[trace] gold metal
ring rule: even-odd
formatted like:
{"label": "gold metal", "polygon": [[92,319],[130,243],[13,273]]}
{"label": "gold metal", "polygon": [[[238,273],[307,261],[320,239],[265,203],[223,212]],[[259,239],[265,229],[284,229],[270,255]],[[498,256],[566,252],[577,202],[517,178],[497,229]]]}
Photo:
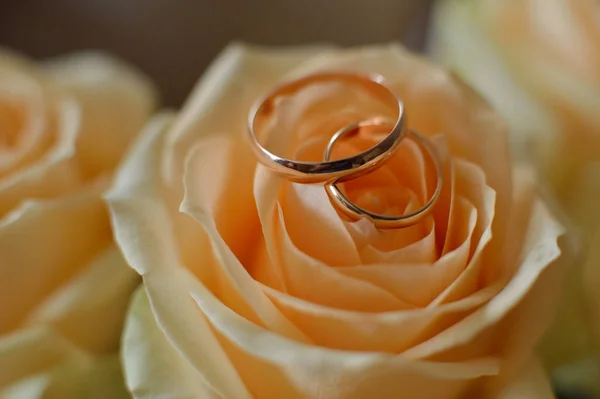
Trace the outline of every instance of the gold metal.
{"label": "gold metal", "polygon": [[[387,229],[408,227],[417,223],[430,213],[440,196],[443,184],[443,173],[441,160],[437,151],[430,141],[418,133],[412,130],[407,130],[408,135],[417,142],[420,146],[426,150],[435,166],[437,175],[437,185],[435,190],[428,202],[419,209],[414,212],[404,215],[392,216],[377,214],[360,207],[348,199],[344,194],[337,186],[338,183],[354,179],[369,172],[369,169],[365,172],[345,175],[325,184],[325,189],[330,200],[337,211],[341,215],[352,221],[356,221],[366,217],[371,220],[376,227],[380,229]],[[367,126],[381,126],[390,127],[376,120],[371,120],[360,123],[349,125],[341,129],[332,136],[325,150],[324,156],[325,162],[330,159],[331,151],[336,142],[344,136],[357,132],[359,128]]]}
{"label": "gold metal", "polygon": [[[330,182],[350,174],[355,175],[362,172],[374,170],[382,165],[394,152],[405,134],[404,125],[404,107],[402,102],[384,83],[383,77],[376,75],[369,76],[351,73],[337,72],[310,75],[284,84],[272,92],[254,105],[249,114],[247,134],[252,148],[259,162],[291,181],[305,183]],[[260,141],[261,135],[257,130],[257,120],[270,116],[275,108],[275,100],[282,96],[293,94],[306,87],[316,83],[331,82],[336,81],[359,86],[382,101],[396,111],[397,115],[395,123],[390,124],[390,131],[384,139],[372,147],[358,154],[345,158],[333,161],[329,160],[322,162],[305,162],[286,159],[272,153],[263,146]],[[281,132],[282,135],[290,132]]]}

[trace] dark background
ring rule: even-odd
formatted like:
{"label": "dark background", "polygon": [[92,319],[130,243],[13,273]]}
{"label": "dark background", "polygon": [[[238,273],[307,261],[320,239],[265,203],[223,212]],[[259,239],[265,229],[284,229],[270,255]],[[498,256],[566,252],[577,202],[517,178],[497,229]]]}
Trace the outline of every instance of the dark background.
{"label": "dark background", "polygon": [[345,46],[390,41],[402,41],[415,50],[422,47],[431,0],[24,0],[18,1],[0,0],[0,45],[15,49],[37,59],[85,49],[100,49],[107,50],[139,67],[154,79],[160,87],[164,104],[175,106],[181,104],[206,66],[227,43],[236,40],[258,44],[283,45],[321,42],[334,43]]}

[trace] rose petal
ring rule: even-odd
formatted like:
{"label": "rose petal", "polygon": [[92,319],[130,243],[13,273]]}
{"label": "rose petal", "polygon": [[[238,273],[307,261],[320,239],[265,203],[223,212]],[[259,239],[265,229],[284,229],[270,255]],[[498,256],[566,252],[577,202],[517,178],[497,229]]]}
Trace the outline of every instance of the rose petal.
{"label": "rose petal", "polygon": [[[278,311],[255,283],[251,276],[240,261],[235,255],[217,228],[217,215],[211,214],[211,209],[206,204],[196,200],[205,194],[205,186],[210,184],[215,175],[213,168],[226,174],[231,163],[225,153],[213,148],[214,140],[204,140],[190,154],[184,176],[185,195],[180,207],[181,211],[189,215],[201,224],[209,237],[213,253],[204,255],[206,266],[211,265],[214,269],[213,274],[222,276],[222,280],[228,281],[231,287],[243,302],[247,303],[261,321],[274,330],[286,335],[305,341],[307,339],[292,324],[280,315]],[[230,207],[224,207],[229,211],[228,218],[235,217],[231,220],[236,222],[235,215],[239,213],[243,217],[248,214],[252,216],[253,210],[248,208],[252,201],[241,202],[243,207],[236,207],[236,201],[238,197],[234,191],[229,195],[224,196],[232,202]],[[219,190],[219,184],[214,184],[214,189]],[[211,194],[209,189],[208,200],[210,201]],[[231,181],[224,178],[220,181]],[[207,161],[212,163],[209,168]],[[220,176],[216,175],[218,181]],[[235,190],[235,186],[230,187]]]}
{"label": "rose petal", "polygon": [[63,336],[76,345],[92,353],[116,351],[119,341],[124,315],[130,296],[138,282],[137,275],[128,267],[117,248],[111,245],[101,251],[76,275],[71,280],[66,282],[41,303],[28,317],[24,324],[29,325],[43,324],[51,326]]}
{"label": "rose petal", "polygon": [[402,264],[404,263],[409,264],[421,263],[422,264],[432,264],[438,257],[438,249],[436,245],[435,227],[432,222],[430,232],[419,240],[404,246],[398,246],[396,250],[384,252],[370,246],[365,247],[361,253],[361,259],[364,264],[389,263]]}
{"label": "rose petal", "polygon": [[75,98],[82,108],[81,126],[77,142],[77,153],[86,173],[92,176],[115,167],[134,137],[140,130],[153,110],[155,103],[154,87],[147,78],[130,66],[101,53],[82,53],[52,60],[46,63],[45,71],[56,83],[70,92]]}
{"label": "rose petal", "polygon": [[[570,134],[578,135],[583,142],[598,144],[597,137],[589,130],[599,125],[600,96],[598,94],[600,83],[598,72],[600,65],[600,53],[594,40],[600,34],[593,16],[596,11],[595,5],[589,1],[571,5],[561,1],[550,1],[544,5],[545,11],[543,17],[535,11],[537,1],[529,0],[519,5],[509,5],[491,4],[482,9],[489,28],[488,34],[496,49],[506,58],[511,71],[520,84],[534,92],[538,100],[559,116],[559,120]],[[509,17],[513,27],[508,34],[498,31]],[[580,147],[584,150],[593,151],[594,145]]]}
{"label": "rose petal", "polygon": [[[196,398],[217,399],[221,398],[203,380],[202,376],[169,342],[157,324],[147,296],[144,290],[140,287],[133,297],[123,337],[123,358],[127,384],[129,390],[135,399],[141,399],[161,397],[180,398]],[[168,367],[169,372],[167,376],[164,372],[164,367]]]}
{"label": "rose petal", "polygon": [[[431,339],[410,349],[405,353],[408,357],[421,358],[428,357],[452,347],[457,347],[468,342],[490,325],[496,323],[501,319],[522,300],[539,278],[542,273],[557,259],[561,252],[557,242],[558,237],[562,235],[564,229],[552,216],[544,204],[538,201],[533,208],[523,251],[524,258],[515,274],[502,290],[483,307],[454,325],[446,329]],[[543,286],[550,290],[555,289],[554,285]],[[500,279],[499,284],[503,283]]]}
{"label": "rose petal", "polygon": [[103,185],[97,184],[79,193],[57,199],[27,202],[3,219],[0,225],[0,250],[2,261],[11,266],[0,268],[0,303],[9,303],[12,305],[0,313],[0,331],[6,332],[14,328],[52,291],[84,267],[87,261],[110,242],[110,225],[99,193]]}
{"label": "rose petal", "polygon": [[[469,248],[471,257],[463,272],[432,302],[431,306],[465,297],[474,292],[480,287],[479,282],[480,269],[482,264],[492,269],[494,264],[484,263],[484,252],[492,237],[492,225],[495,215],[496,195],[495,191],[486,185],[485,177],[477,166],[457,159],[455,165],[455,189],[470,200],[478,211],[477,224],[473,233],[470,237],[470,244]],[[452,219],[451,223],[461,226],[465,221]],[[452,241],[445,241],[449,245],[444,249],[452,248]],[[453,216],[457,213],[453,210]]]}
{"label": "rose petal", "polygon": [[396,296],[384,288],[350,275],[341,273],[339,268],[332,268],[298,250],[291,241],[283,223],[283,217],[280,209],[274,223],[279,222],[279,236],[274,237],[266,236],[265,240],[272,239],[275,253],[280,262],[280,266],[287,290],[292,295],[318,303],[342,309],[375,312],[396,309],[408,309],[414,307]]}
{"label": "rose petal", "polygon": [[[122,169],[117,174],[113,187],[106,196],[111,214],[115,236],[128,263],[143,277],[153,309],[162,330],[170,341],[174,343],[180,352],[199,372],[207,383],[227,397],[244,398],[251,397],[208,326],[205,319],[196,317],[197,309],[183,290],[174,270],[184,267],[179,258],[174,239],[172,222],[169,218],[170,211],[161,197],[161,176],[162,148],[169,126],[173,119],[171,114],[161,114],[150,121],[134,147]],[[197,346],[198,342],[208,343],[209,347],[201,348]],[[138,245],[143,242],[144,250],[140,251]]]}
{"label": "rose petal", "polygon": [[450,398],[456,396],[469,380],[485,375],[493,374],[497,371],[494,359],[479,359],[462,363],[442,363],[406,360],[405,358],[384,353],[366,353],[338,351],[321,347],[309,346],[284,338],[247,321],[226,307],[184,269],[182,279],[186,281],[197,304],[219,334],[221,343],[236,366],[246,384],[257,397],[311,398],[325,395],[337,398],[360,398],[367,394],[382,398],[395,398],[403,392],[410,392],[413,398]]}
{"label": "rose petal", "polygon": [[51,92],[51,88],[47,81],[33,71],[33,67],[25,61],[14,57],[9,53],[0,53],[0,103],[3,107],[0,111],[0,146],[0,176],[4,177],[10,173],[31,163],[51,145],[55,139],[56,120],[53,114],[55,110],[53,102],[57,96]]}
{"label": "rose petal", "polygon": [[556,126],[552,121],[553,115],[535,102],[531,95],[518,85],[501,56],[491,42],[484,25],[476,17],[479,10],[478,4],[450,0],[437,2],[432,14],[432,29],[430,37],[430,54],[437,61],[453,69],[477,89],[510,124],[513,128],[509,137],[511,148],[518,160],[527,159],[531,156],[531,140],[539,136],[547,138],[551,141],[559,135]]}
{"label": "rose petal", "polygon": [[448,253],[432,264],[403,264],[391,266],[387,265],[380,266],[376,265],[354,266],[338,268],[336,270],[343,274],[356,277],[382,287],[400,299],[419,307],[426,306],[443,291],[447,288],[450,283],[455,279],[466,266],[469,255],[471,243],[470,239],[478,219],[476,210],[472,204],[460,197],[459,204],[452,215],[465,220],[460,222],[466,231],[463,234],[463,244],[453,251]]}
{"label": "rose petal", "polygon": [[74,157],[76,152],[75,143],[80,130],[81,115],[79,105],[70,98],[65,98],[57,103],[57,129],[54,145],[36,162],[28,167],[0,180],[0,217],[28,198],[49,198],[68,193],[81,185],[81,177],[76,165]]}
{"label": "rose petal", "polygon": [[[282,211],[282,217],[291,242],[302,252],[330,266],[336,266],[359,263],[359,256],[355,245],[343,222],[330,204],[325,194],[322,186],[299,184],[286,184],[284,198],[280,199],[280,204]],[[267,197],[267,193],[272,192],[264,187],[263,183],[259,180],[266,174],[257,172],[255,179],[255,196],[259,210],[265,209],[260,215],[264,215],[269,202],[273,203],[273,199]]]}
{"label": "rose petal", "polygon": [[474,311],[498,292],[498,287],[488,287],[465,299],[433,308],[420,308],[405,310],[371,313],[346,310],[329,307],[288,295],[268,287],[262,287],[284,314],[317,344],[327,347],[362,351],[367,350],[385,351],[391,353],[400,353],[414,345],[424,341],[439,332],[441,328],[452,325]]}

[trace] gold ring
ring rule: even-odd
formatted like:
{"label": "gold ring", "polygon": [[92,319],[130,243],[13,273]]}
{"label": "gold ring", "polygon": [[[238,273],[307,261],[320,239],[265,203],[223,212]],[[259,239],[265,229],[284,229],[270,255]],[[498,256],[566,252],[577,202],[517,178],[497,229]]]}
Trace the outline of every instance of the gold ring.
{"label": "gold ring", "polygon": [[[331,182],[346,175],[359,173],[369,170],[374,170],[382,165],[393,153],[405,134],[404,127],[404,107],[402,101],[383,83],[384,79],[378,75],[367,76],[358,74],[357,73],[324,73],[311,75],[283,84],[253,106],[249,114],[247,134],[252,148],[259,162],[291,181],[305,183]],[[327,83],[336,81],[359,86],[397,111],[396,122],[390,124],[390,131],[385,138],[372,147],[356,155],[334,161],[314,162],[297,161],[283,158],[271,152],[260,143],[261,134],[257,134],[257,119],[271,116],[275,107],[275,101],[282,96],[291,95],[312,84],[319,83]]]}
{"label": "gold ring", "polygon": [[[417,223],[430,213],[440,196],[443,183],[443,175],[442,164],[437,151],[430,141],[418,133],[412,130],[406,132],[423,148],[428,152],[430,158],[435,165],[437,176],[437,185],[433,194],[427,203],[417,210],[409,214],[394,216],[383,215],[374,213],[360,207],[348,199],[344,193],[337,187],[338,183],[354,179],[365,173],[350,174],[340,177],[331,182],[325,183],[325,190],[331,202],[338,213],[353,222],[365,217],[371,220],[376,227],[380,229],[387,229],[408,227]],[[324,155],[325,162],[330,159],[331,151],[336,142],[342,137],[356,132],[361,128],[368,127],[383,126],[390,127],[380,121],[376,120],[370,120],[359,123],[351,124],[341,129],[332,136],[325,150]]]}

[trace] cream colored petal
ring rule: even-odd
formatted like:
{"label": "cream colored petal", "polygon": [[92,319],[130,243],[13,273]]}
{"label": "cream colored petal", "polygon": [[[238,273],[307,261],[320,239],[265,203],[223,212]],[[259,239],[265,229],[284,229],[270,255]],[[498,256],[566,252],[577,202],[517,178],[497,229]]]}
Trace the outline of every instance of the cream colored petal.
{"label": "cream colored petal", "polygon": [[110,245],[101,251],[79,272],[61,286],[40,304],[36,308],[28,317],[24,323],[30,325],[42,324],[51,326],[72,343],[92,353],[103,353],[116,350],[119,344],[122,327],[130,295],[139,282],[139,278],[135,272],[128,267],[118,249],[114,245]]}
{"label": "cream colored petal", "polygon": [[286,289],[291,295],[320,304],[342,309],[373,312],[414,308],[414,306],[395,296],[389,291],[382,287],[348,274],[339,273],[338,268],[330,267],[300,251],[291,241],[285,227],[281,210],[279,209],[274,218],[275,227],[280,231],[273,236],[267,235],[265,239],[270,240],[274,248],[273,252],[279,262],[279,266]]}
{"label": "cream colored petal", "polygon": [[2,107],[0,111],[0,176],[4,177],[8,174],[26,166],[44,153],[55,138],[56,121],[53,113],[55,110],[53,102],[55,98],[46,81],[32,71],[29,65],[22,67],[0,61],[0,103]]}
{"label": "cream colored petal", "polygon": [[93,175],[115,167],[131,142],[143,126],[155,106],[156,97],[153,85],[146,77],[132,67],[101,53],[81,53],[53,60],[43,65],[46,71],[59,86],[71,92],[82,108],[82,122],[77,144],[79,158],[87,173]]}
{"label": "cream colored petal", "polygon": [[0,271],[0,303],[7,304],[0,314],[0,331],[5,332],[16,327],[25,317],[53,291],[82,269],[91,258],[111,241],[110,221],[99,194],[105,185],[103,181],[98,183],[72,195],[49,200],[28,201],[4,218],[0,223],[0,252],[2,256]]}
{"label": "cream colored petal", "polygon": [[[220,151],[226,143],[220,143],[213,140],[205,140],[191,151],[184,177],[185,195],[181,205],[181,211],[198,221],[204,228],[209,236],[214,256],[215,262],[211,262],[214,267],[219,269],[214,274],[222,273],[244,300],[254,310],[261,321],[270,328],[284,335],[307,342],[306,337],[282,315],[255,283],[253,279],[218,230],[215,219],[215,215],[211,214],[211,205],[216,205],[214,197],[210,198],[211,190],[204,187],[209,187],[218,192],[220,184],[216,183],[211,184],[215,174],[214,169],[226,174],[228,161],[227,154]],[[240,204],[245,207],[238,210],[242,217],[246,213],[255,211],[248,208],[252,201]],[[234,190],[226,200],[237,204]],[[207,159],[211,160],[210,153],[218,155],[211,164],[207,164]],[[237,211],[224,207],[230,211],[235,215]],[[220,177],[225,181],[225,176],[216,177],[217,183]],[[205,199],[208,204],[203,203],[204,196],[209,196]]]}
{"label": "cream colored petal", "polygon": [[[280,204],[285,222],[285,229],[288,233],[290,241],[301,251],[323,262],[329,266],[352,265],[360,262],[356,247],[342,220],[331,206],[322,186],[299,184],[284,184],[285,192],[280,200]],[[261,183],[257,183],[255,197],[260,210],[264,207],[263,202],[269,200],[265,198],[268,190],[264,189]],[[256,178],[263,176],[257,173]]]}
{"label": "cream colored petal", "polygon": [[491,238],[491,223],[493,219],[495,200],[495,195],[492,189],[486,185],[485,177],[479,167],[463,160],[454,160],[452,188],[454,192],[450,213],[450,222],[443,253],[440,259],[431,265],[416,265],[388,270],[369,266],[360,268],[341,268],[340,272],[362,278],[378,285],[385,287],[401,299],[420,306],[426,306],[435,298],[431,306],[447,301],[463,298],[478,289],[481,253]]}
{"label": "cream colored petal", "polygon": [[550,112],[554,112],[558,115],[562,129],[570,129],[567,133],[571,139],[580,141],[580,144],[589,143],[579,148],[590,150],[597,157],[596,149],[600,141],[594,131],[595,127],[600,125],[600,83],[590,81],[575,75],[571,70],[553,64],[543,57],[537,57],[528,50],[523,53],[517,53],[515,59],[518,64],[514,66],[515,74],[520,80],[529,84],[541,103],[545,104]]}
{"label": "cream colored petal", "polygon": [[361,252],[362,264],[386,263],[407,264],[413,264],[417,263],[428,264],[432,264],[437,258],[438,249],[436,245],[435,227],[432,222],[430,232],[419,240],[405,246],[398,246],[396,250],[388,251],[381,251],[371,246],[365,247]]}
{"label": "cream colored petal", "polygon": [[[556,221],[551,219],[539,200],[527,168],[515,168],[515,182],[519,183],[515,188],[514,211],[508,224],[513,228],[513,242],[505,248],[507,257],[516,269],[510,269],[508,274],[496,276],[492,279],[481,274],[490,281],[497,281],[490,286],[498,286],[502,291],[479,311],[493,317],[483,317],[471,328],[476,334],[464,340],[458,335],[454,337],[453,345],[436,353],[443,358],[462,359],[489,353],[490,349],[503,353],[502,377],[495,382],[502,383],[519,372],[532,355],[542,336],[549,326],[556,312],[556,305],[561,299],[562,286],[572,261],[567,243],[568,236],[561,236],[552,244],[549,238],[554,234],[562,235],[564,230]],[[501,311],[501,319],[496,319],[488,307],[498,298],[502,298],[509,290],[520,288],[522,292],[516,302]],[[536,257],[542,269],[528,271],[523,267]],[[566,249],[561,252],[561,257],[557,258],[559,247]],[[546,235],[546,244],[539,239]],[[531,280],[527,283],[526,274]],[[507,294],[503,299],[509,299]]]}
{"label": "cream colored petal", "polygon": [[[494,264],[489,261],[498,256],[494,249],[502,250],[504,255],[505,248],[487,249],[488,245],[492,240],[492,226],[496,212],[496,203],[497,195],[495,191],[486,184],[485,177],[477,166],[457,159],[455,165],[455,186],[456,191],[470,200],[478,211],[477,224],[471,237],[470,258],[468,263],[461,274],[432,302],[431,306],[465,297],[480,288],[480,277],[482,265],[486,268],[493,268]],[[465,221],[455,220],[453,215],[450,223],[459,228]]]}
{"label": "cream colored petal", "polygon": [[[178,255],[170,212],[164,201],[161,168],[163,141],[173,119],[171,114],[160,114],[149,122],[116,177],[113,187],[106,196],[109,205],[115,237],[129,265],[143,276],[155,317],[162,331],[175,348],[196,368],[204,381],[225,397],[245,399],[251,397],[204,319],[199,317],[197,308],[189,298],[181,281],[175,271],[184,267]],[[198,347],[199,342],[205,343],[207,347]]]}
{"label": "cream colored petal", "polygon": [[81,185],[82,180],[74,158],[76,153],[76,142],[81,126],[81,110],[78,104],[71,98],[63,98],[55,104],[57,121],[55,143],[44,154],[31,165],[0,180],[0,217],[26,199],[33,198],[50,198],[68,193]]}
{"label": "cream colored petal", "polygon": [[[350,398],[375,397],[383,399],[397,397],[408,392],[414,398],[454,398],[472,380],[484,375],[494,375],[497,371],[496,359],[484,358],[461,363],[443,363],[409,360],[401,356],[378,352],[348,352],[307,345],[287,339],[253,324],[226,307],[184,269],[180,269],[183,278],[197,304],[221,337],[221,343],[246,384],[257,398],[281,397],[290,398],[312,398],[322,396],[333,398]],[[197,345],[206,345],[199,340]]]}
{"label": "cream colored petal", "polygon": [[[542,281],[543,274],[559,256],[561,252],[557,241],[564,231],[562,227],[553,217],[544,204],[538,200],[532,210],[525,239],[521,262],[516,272],[501,291],[484,306],[480,309],[431,339],[408,350],[405,355],[412,358],[421,358],[445,351],[450,348],[462,346],[472,340],[485,329],[492,325],[497,323],[519,304],[532,288],[538,280]],[[555,284],[541,284],[540,291],[556,289]],[[535,300],[542,300],[545,294],[539,294],[535,296]],[[495,284],[504,284],[502,280]]]}
{"label": "cream colored petal", "polygon": [[477,89],[510,124],[513,129],[509,137],[514,154],[521,160],[530,156],[533,142],[541,138],[557,137],[558,133],[552,115],[535,101],[533,97],[516,82],[498,49],[489,35],[482,20],[481,2],[465,2],[454,0],[438,1],[434,7],[428,53],[438,62],[451,68]]}
{"label": "cream colored petal", "polygon": [[135,399],[151,399],[159,397],[189,399],[193,398],[204,399],[218,399],[223,397],[217,395],[210,387],[203,382],[202,377],[191,363],[187,361],[167,339],[158,325],[143,287],[139,287],[133,298],[129,312],[123,338],[122,356],[128,389]]}
{"label": "cream colored petal", "polygon": [[[278,262],[287,291],[292,295],[318,303],[342,309],[370,311],[372,312],[396,309],[405,309],[413,307],[384,289],[370,283],[339,272],[337,267],[331,267],[312,257],[303,252],[292,242],[286,227],[283,213],[279,205],[276,211],[266,215],[263,220],[263,226],[268,226],[274,223],[275,231],[266,230],[265,240],[273,246],[273,254]],[[338,218],[321,187],[313,187],[319,190],[312,190],[316,197],[320,197],[320,202],[323,206],[329,208],[330,217]]]}
{"label": "cream colored petal", "polygon": [[[600,63],[600,52],[595,41],[599,31],[596,22],[588,23],[596,11],[596,5],[591,2],[581,2],[573,3],[560,0],[549,0],[543,4],[544,13],[538,13],[537,8],[541,6],[539,0],[529,0],[518,4],[489,4],[481,14],[482,22],[488,25],[490,38],[505,60],[516,80],[535,95],[539,102],[548,108],[549,112],[556,114],[568,136],[577,137],[591,143],[598,143],[597,135],[589,131],[599,124],[600,97],[598,93],[600,81],[598,70]],[[579,148],[585,151],[593,150],[595,146],[585,145]],[[508,20],[513,25],[509,31],[504,28]]]}
{"label": "cream colored petal", "polygon": [[489,300],[499,291],[497,287],[488,287],[467,298],[433,308],[419,308],[406,310],[369,313],[340,309],[297,298],[263,285],[263,289],[268,294],[286,316],[318,345],[334,348],[360,351],[369,350],[384,351],[390,353],[400,353],[433,336],[470,314]]}
{"label": "cream colored petal", "polygon": [[[534,0],[528,0],[520,3],[516,2],[512,7],[507,2],[505,10],[502,4],[487,8],[486,12],[498,12],[500,22],[506,16],[510,16],[510,8],[520,14],[516,19],[520,21],[526,21],[529,35],[525,35],[519,43],[522,47],[538,43],[534,50],[554,57],[554,63],[568,65],[571,70],[579,75],[586,75],[592,79],[597,76],[597,69],[600,52],[595,41],[594,33],[598,34],[599,30],[597,24],[592,23],[592,30],[586,23],[586,18],[597,23],[597,8],[595,2],[588,0],[581,1],[574,3],[563,0],[550,0],[546,1]],[[544,13],[539,12],[540,7],[544,7]],[[517,32],[511,32],[515,37]]]}
{"label": "cream colored petal", "polygon": [[459,198],[459,202],[454,211],[453,216],[463,219],[460,223],[464,225],[462,236],[462,244],[454,250],[444,255],[432,264],[405,264],[380,266],[371,265],[335,268],[342,274],[359,278],[384,288],[398,298],[418,307],[426,306],[446,289],[457,276],[465,269],[470,253],[473,231],[477,222],[477,211],[474,206],[463,198]]}

